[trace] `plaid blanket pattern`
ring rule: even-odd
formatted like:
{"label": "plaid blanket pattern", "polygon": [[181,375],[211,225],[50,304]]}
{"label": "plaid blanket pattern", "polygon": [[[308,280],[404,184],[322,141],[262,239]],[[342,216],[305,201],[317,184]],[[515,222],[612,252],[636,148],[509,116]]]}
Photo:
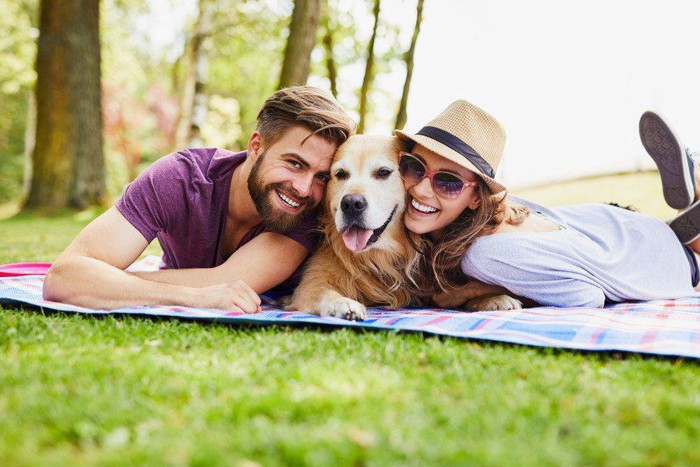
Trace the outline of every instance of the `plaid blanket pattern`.
{"label": "plaid blanket pattern", "polygon": [[[670,300],[617,304],[604,309],[539,307],[517,311],[504,311],[467,313],[449,310],[411,308],[392,310],[377,308],[369,310],[368,319],[362,322],[355,322],[334,318],[323,318],[305,313],[285,312],[264,296],[263,313],[249,314],[211,309],[166,306],[150,307],[132,307],[113,310],[94,310],[42,300],[42,276],[26,276],[0,279],[0,302],[8,304],[26,304],[52,310],[87,314],[140,315],[183,318],[227,323],[280,324],[310,324],[326,326],[415,331],[433,334],[522,344],[535,346],[597,351],[620,351],[700,358],[700,296]],[[158,257],[148,257],[132,266],[133,269],[146,270],[156,269],[160,261]]]}

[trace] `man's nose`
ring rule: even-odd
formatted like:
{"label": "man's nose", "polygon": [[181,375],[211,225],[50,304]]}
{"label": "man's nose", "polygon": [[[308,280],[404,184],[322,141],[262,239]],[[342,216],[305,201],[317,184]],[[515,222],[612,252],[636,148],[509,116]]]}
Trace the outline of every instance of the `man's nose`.
{"label": "man's nose", "polygon": [[313,174],[306,176],[302,176],[296,177],[293,181],[292,185],[296,192],[302,197],[306,197],[310,196],[312,191],[313,185]]}

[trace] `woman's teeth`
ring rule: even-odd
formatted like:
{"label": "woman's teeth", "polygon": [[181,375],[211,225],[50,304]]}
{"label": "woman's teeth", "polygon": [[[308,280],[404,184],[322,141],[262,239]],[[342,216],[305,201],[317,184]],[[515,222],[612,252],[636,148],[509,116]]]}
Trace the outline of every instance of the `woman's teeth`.
{"label": "woman's teeth", "polygon": [[430,214],[438,211],[438,209],[425,205],[422,204],[418,202],[414,199],[412,199],[411,204],[413,208],[423,213]]}
{"label": "woman's teeth", "polygon": [[277,194],[282,201],[289,206],[293,208],[299,207],[300,205],[301,204],[297,202],[282,193],[278,191],[276,191]]}

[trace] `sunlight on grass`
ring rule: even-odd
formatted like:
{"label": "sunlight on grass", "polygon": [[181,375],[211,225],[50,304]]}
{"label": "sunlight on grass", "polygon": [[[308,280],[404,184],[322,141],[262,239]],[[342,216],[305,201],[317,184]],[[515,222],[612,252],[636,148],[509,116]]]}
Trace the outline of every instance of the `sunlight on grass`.
{"label": "sunlight on grass", "polygon": [[21,207],[20,202],[16,201],[0,204],[0,221],[11,217],[15,215],[20,211]]}
{"label": "sunlight on grass", "polygon": [[588,178],[529,189],[513,193],[546,206],[556,206],[587,203],[605,203],[614,202],[624,206],[630,205],[636,207],[640,212],[664,219],[675,217],[676,211],[666,205],[663,197],[659,175],[657,171],[650,171]]}
{"label": "sunlight on grass", "polygon": [[[162,319],[94,317],[0,307],[0,465],[458,465],[700,465],[700,371],[696,361],[603,353],[584,353],[401,333],[274,327],[240,327]],[[618,201],[662,218],[673,214],[663,206],[658,181],[652,172],[577,181],[523,192],[530,199],[552,205],[580,202]],[[19,215],[0,222],[0,262],[54,259],[92,217],[68,214],[45,219]]]}

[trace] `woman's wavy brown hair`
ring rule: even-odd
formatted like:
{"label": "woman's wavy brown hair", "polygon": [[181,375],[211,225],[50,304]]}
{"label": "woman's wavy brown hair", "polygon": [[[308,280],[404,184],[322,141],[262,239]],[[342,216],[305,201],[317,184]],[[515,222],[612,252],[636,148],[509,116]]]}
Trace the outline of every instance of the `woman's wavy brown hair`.
{"label": "woman's wavy brown hair", "polygon": [[520,225],[529,214],[528,208],[520,205],[511,205],[506,202],[507,192],[501,195],[493,195],[486,184],[481,178],[477,177],[478,185],[476,189],[480,202],[479,207],[473,210],[467,208],[450,224],[441,231],[439,237],[431,239],[428,243],[428,248],[423,250],[423,279],[428,279],[422,281],[426,286],[422,291],[426,296],[430,296],[455,289],[466,282],[467,278],[462,272],[460,265],[462,259],[467,250],[477,237],[494,232],[496,228],[504,222],[514,225]]}

